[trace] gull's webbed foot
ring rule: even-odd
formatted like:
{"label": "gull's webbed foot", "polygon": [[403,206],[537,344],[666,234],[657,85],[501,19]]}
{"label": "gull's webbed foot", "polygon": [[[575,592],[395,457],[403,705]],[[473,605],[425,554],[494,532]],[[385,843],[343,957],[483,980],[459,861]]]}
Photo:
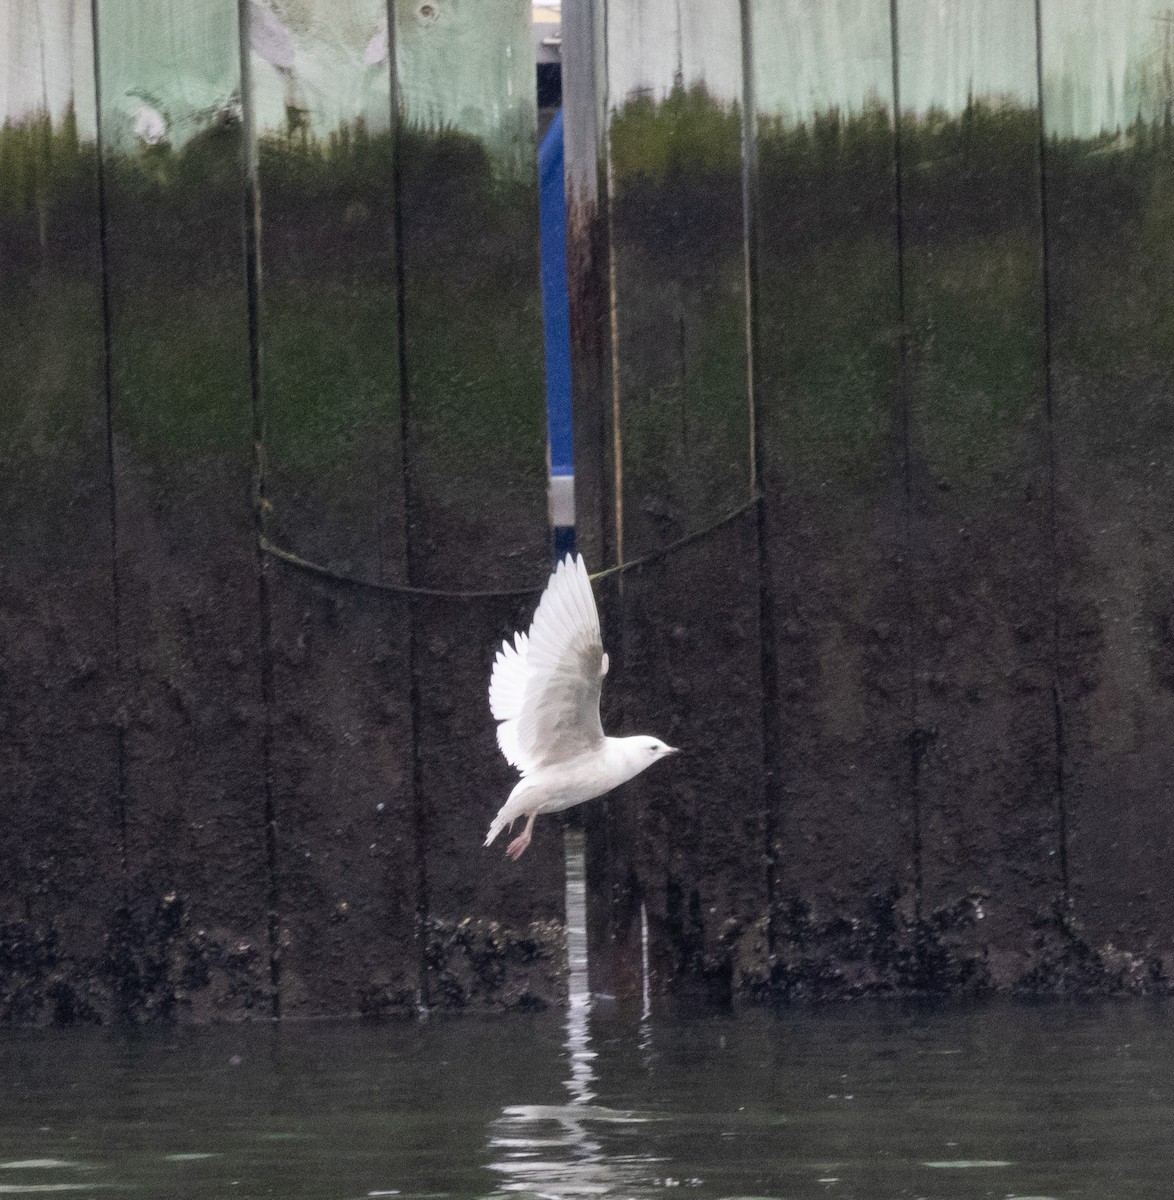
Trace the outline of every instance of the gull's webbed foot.
{"label": "gull's webbed foot", "polygon": [[537,815],[536,811],[530,813],[527,817],[526,823],[521,834],[511,842],[506,851],[508,857],[514,861],[518,860],[530,844],[533,827]]}
{"label": "gull's webbed foot", "polygon": [[526,830],[516,838],[511,841],[506,851],[507,856],[513,861],[517,861],[529,846],[531,840],[531,836],[528,825]]}

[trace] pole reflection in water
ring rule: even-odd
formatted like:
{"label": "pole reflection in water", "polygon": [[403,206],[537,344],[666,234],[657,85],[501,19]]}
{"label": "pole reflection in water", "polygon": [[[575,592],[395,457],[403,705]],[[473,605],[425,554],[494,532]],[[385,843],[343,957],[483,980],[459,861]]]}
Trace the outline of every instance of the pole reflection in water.
{"label": "pole reflection in water", "polygon": [[595,1104],[597,1083],[590,1030],[591,996],[588,988],[584,843],[582,832],[569,830],[566,835],[566,905],[569,970],[569,998],[564,1047],[570,1075],[563,1083],[570,1097],[565,1105],[522,1105],[505,1107],[489,1128],[490,1169],[500,1174],[499,1193],[557,1198],[607,1195],[622,1188],[630,1191],[639,1180],[650,1181],[653,1163],[661,1161],[640,1152],[608,1152],[603,1143],[609,1127],[644,1123],[654,1118],[635,1112],[618,1110]]}

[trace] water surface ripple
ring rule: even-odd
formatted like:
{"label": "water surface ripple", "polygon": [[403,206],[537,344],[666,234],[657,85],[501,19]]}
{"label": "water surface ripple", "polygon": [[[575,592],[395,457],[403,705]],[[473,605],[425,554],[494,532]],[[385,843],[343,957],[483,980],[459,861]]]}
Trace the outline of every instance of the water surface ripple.
{"label": "water surface ripple", "polygon": [[371,1197],[660,1197],[678,1191],[700,1200],[736,1197],[963,1200],[1128,1200],[1168,1195],[1174,1160],[1174,1009],[1165,1004],[1034,1006],[1006,1003],[935,1010],[873,1004],[729,1015],[653,1006],[651,1013],[587,996],[580,971],[568,1012],[376,1025],[344,1023],[114,1033],[100,1030],[6,1031],[1,1035],[5,1086],[0,1092],[0,1196],[114,1197],[358,1200]]}

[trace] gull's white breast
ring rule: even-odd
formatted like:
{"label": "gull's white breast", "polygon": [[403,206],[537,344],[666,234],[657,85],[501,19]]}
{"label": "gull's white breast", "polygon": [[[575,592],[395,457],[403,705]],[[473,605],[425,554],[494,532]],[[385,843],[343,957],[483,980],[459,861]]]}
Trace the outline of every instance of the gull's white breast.
{"label": "gull's white breast", "polygon": [[568,760],[541,768],[519,781],[506,803],[506,809],[516,808],[518,812],[536,811],[541,814],[561,811],[600,796],[632,778],[644,768],[645,762],[634,758],[621,739],[605,737],[597,749]]}

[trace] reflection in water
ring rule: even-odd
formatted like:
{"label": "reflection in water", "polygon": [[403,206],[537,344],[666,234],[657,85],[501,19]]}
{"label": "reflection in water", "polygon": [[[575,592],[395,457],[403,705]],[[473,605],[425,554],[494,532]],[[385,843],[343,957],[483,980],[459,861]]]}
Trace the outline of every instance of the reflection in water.
{"label": "reflection in water", "polygon": [[[558,1198],[610,1194],[648,1174],[655,1157],[642,1153],[609,1153],[602,1142],[609,1126],[638,1124],[652,1120],[650,1116],[594,1105],[596,1081],[590,1026],[591,995],[588,987],[584,842],[582,832],[569,830],[566,835],[566,904],[569,971],[569,996],[564,1045],[569,1074],[563,1084],[570,1097],[566,1105],[518,1105],[505,1107],[489,1128],[490,1168],[501,1175],[500,1191]],[[640,1046],[646,1048],[649,1010],[646,978]]]}
{"label": "reflection in water", "polygon": [[863,1200],[918,1196],[970,1200],[1007,1196],[1135,1200],[1167,1195],[1174,1168],[1174,1009],[1168,1004],[1058,1006],[995,1004],[932,1008],[866,1003],[737,1015],[654,1004],[651,1051],[640,1052],[639,1008],[586,1000],[580,955],[571,1012],[379,1024],[321,1023],[166,1030],[0,1031],[6,1079],[0,1100],[0,1195],[56,1191],[178,1200],[349,1200],[397,1194],[402,1200],[609,1196],[647,1199],[677,1188],[691,1200],[745,1196]]}
{"label": "reflection in water", "polygon": [[566,836],[566,891],[567,941],[569,968],[569,1004],[566,1025],[566,1042],[572,1075],[565,1085],[570,1093],[572,1105],[587,1105],[594,1097],[592,1086],[594,1081],[593,1062],[596,1056],[590,1047],[589,1019],[591,1002],[588,980],[586,917],[585,839],[579,830],[569,830]]}

